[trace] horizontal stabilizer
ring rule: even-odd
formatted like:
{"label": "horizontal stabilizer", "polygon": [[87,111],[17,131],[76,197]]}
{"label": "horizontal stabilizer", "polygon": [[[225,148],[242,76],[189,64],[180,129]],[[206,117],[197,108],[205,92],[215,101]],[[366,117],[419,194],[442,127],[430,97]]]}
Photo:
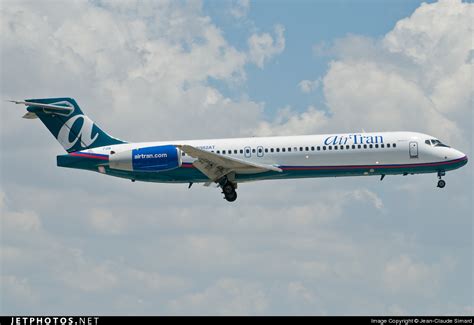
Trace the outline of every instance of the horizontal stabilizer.
{"label": "horizontal stabilizer", "polygon": [[75,108],[70,106],[66,106],[47,104],[39,103],[20,101],[22,100],[10,100],[8,101],[17,104],[22,104],[28,106],[39,107],[46,108],[51,110],[66,111],[72,112],[74,109]]}
{"label": "horizontal stabilizer", "polygon": [[[17,104],[23,104],[30,107],[37,107],[52,111],[54,111],[58,113],[68,114],[73,112],[74,111],[74,107],[69,106],[65,101],[65,106],[59,105],[48,104],[40,103],[25,101],[20,101],[10,100],[10,102]],[[29,117],[24,117],[27,118],[31,118]]]}

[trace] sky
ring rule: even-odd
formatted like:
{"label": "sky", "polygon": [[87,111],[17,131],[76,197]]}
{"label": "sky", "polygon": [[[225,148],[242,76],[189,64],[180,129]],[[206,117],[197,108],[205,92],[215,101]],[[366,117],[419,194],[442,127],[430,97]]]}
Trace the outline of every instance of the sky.
{"label": "sky", "polygon": [[4,100],[50,97],[73,97],[90,118],[113,136],[130,141],[305,134],[408,130],[427,133],[472,156],[473,134],[473,4],[454,0],[424,3],[416,1],[140,1],[126,0],[0,1],[1,96],[0,123],[0,207],[1,211],[0,272],[0,314],[219,315],[420,315],[473,314],[473,173],[470,164],[446,175],[447,187],[436,189],[437,175],[370,177],[270,181],[240,184],[238,201],[228,204],[217,189],[194,185],[133,183],[99,174],[56,167],[56,157],[64,151],[38,120],[23,120],[24,109]]}

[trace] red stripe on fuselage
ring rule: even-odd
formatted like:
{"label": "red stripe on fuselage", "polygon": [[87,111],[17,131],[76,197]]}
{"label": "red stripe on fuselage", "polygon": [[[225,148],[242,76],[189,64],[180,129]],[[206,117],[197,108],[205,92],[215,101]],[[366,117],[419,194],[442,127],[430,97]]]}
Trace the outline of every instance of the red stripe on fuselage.
{"label": "red stripe on fuselage", "polygon": [[109,160],[107,155],[94,154],[82,153],[71,153],[68,155],[79,157],[94,159],[103,160]]}

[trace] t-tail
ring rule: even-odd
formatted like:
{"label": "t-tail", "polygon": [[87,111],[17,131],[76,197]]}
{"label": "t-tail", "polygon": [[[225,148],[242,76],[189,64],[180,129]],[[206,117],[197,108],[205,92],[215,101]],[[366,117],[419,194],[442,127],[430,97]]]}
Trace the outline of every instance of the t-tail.
{"label": "t-tail", "polygon": [[87,116],[83,114],[80,108],[74,99],[70,98],[46,98],[42,99],[29,99],[22,101],[11,101],[17,104],[23,104],[27,106],[27,112],[23,117],[29,119],[39,118],[68,153],[98,147],[124,143],[124,141],[112,137],[105,132]]}

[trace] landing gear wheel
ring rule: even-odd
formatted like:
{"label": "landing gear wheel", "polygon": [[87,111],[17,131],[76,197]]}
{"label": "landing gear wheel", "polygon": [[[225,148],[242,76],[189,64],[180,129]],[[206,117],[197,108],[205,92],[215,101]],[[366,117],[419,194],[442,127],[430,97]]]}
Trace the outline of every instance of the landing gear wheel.
{"label": "landing gear wheel", "polygon": [[447,183],[443,180],[441,178],[438,182],[437,187],[440,188],[444,188],[446,184]]}
{"label": "landing gear wheel", "polygon": [[231,183],[227,182],[222,188],[223,192],[226,196],[231,194],[235,192],[234,186]]}
{"label": "landing gear wheel", "polygon": [[224,177],[217,182],[220,186],[224,195],[224,197],[228,202],[232,202],[236,200],[237,199],[237,195],[236,190],[237,184],[230,181],[229,181],[227,177]]}
{"label": "landing gear wheel", "polygon": [[237,198],[237,194],[234,190],[233,192],[229,194],[225,194],[225,198],[228,202],[232,202],[236,200]]}

